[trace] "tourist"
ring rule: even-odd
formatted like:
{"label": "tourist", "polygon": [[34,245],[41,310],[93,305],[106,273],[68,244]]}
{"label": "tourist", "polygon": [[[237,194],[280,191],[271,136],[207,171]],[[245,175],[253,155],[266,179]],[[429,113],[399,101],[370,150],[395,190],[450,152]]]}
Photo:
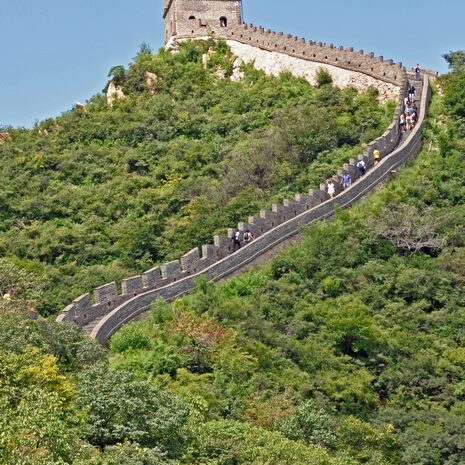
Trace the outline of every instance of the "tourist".
{"label": "tourist", "polygon": [[400,118],[400,126],[402,131],[405,132],[406,130],[406,117],[405,113],[401,113]]}
{"label": "tourist", "polygon": [[232,237],[233,249],[234,252],[239,249],[240,249],[241,245],[241,235],[239,230],[237,228],[233,233]]}
{"label": "tourist", "polygon": [[244,233],[243,237],[244,241],[246,244],[249,243],[255,239],[253,234],[248,228]]}
{"label": "tourist", "polygon": [[415,78],[417,81],[421,80],[421,70],[419,65],[418,63],[414,69],[415,74]]}
{"label": "tourist", "polygon": [[335,185],[333,181],[330,181],[327,186],[327,192],[328,194],[331,199],[334,197],[335,191]]}
{"label": "tourist", "polygon": [[414,103],[415,101],[415,95],[416,91],[415,87],[411,84],[408,91],[408,96],[410,103]]}
{"label": "tourist", "polygon": [[357,164],[358,171],[360,175],[360,176],[364,176],[366,171],[366,165],[363,159],[361,160],[359,160]]}
{"label": "tourist", "polygon": [[343,173],[342,180],[343,188],[346,189],[351,186],[351,177],[349,173],[345,173],[344,175]]}
{"label": "tourist", "polygon": [[379,163],[380,159],[380,151],[376,148],[373,152],[374,164],[377,165]]}

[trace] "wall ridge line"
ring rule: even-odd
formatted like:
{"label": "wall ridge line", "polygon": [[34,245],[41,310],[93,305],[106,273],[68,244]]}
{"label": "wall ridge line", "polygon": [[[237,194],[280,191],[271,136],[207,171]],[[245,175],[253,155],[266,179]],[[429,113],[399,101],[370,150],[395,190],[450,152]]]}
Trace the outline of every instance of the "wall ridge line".
{"label": "wall ridge line", "polygon": [[[154,267],[141,275],[125,279],[122,283],[122,294],[118,295],[115,283],[106,284],[95,290],[95,305],[91,302],[89,294],[78,297],[58,316],[57,321],[71,321],[91,329],[91,336],[104,344],[121,325],[132,319],[150,306],[157,297],[172,299],[189,291],[194,286],[194,278],[203,275],[214,281],[221,279],[240,269],[273,248],[297,234],[301,226],[330,217],[334,214],[334,205],[346,197],[350,197],[340,208],[345,208],[369,192],[386,177],[386,172],[381,173],[380,169],[387,166],[387,160],[401,151],[404,157],[398,157],[395,167],[402,163],[416,152],[421,144],[421,130],[425,119],[429,86],[427,76],[424,81],[420,114],[417,126],[403,143],[396,148],[401,134],[398,124],[398,117],[402,108],[402,101],[408,83],[405,70],[401,68],[402,78],[399,84],[399,99],[393,121],[383,135],[369,144],[366,152],[357,158],[365,160],[369,167],[373,164],[372,152],[376,147],[380,150],[384,158],[374,169],[369,171],[366,177],[356,180],[356,160],[350,160],[332,179],[338,183],[343,172],[354,174],[355,181],[351,187],[329,200],[325,190],[327,181],[320,186],[320,190],[312,189],[306,194],[295,194],[295,200],[286,200],[284,204],[274,205],[272,211],[262,210],[258,216],[250,216],[248,222],[239,223],[240,229],[253,228],[256,235],[256,239],[235,253],[231,253],[232,244],[229,236],[215,236],[214,245],[208,244],[201,247],[201,254],[197,246],[178,260]],[[380,176],[375,176],[372,183],[365,182],[376,169]],[[361,184],[368,184],[359,192],[355,192]],[[303,220],[312,216],[316,210],[318,215],[308,221]],[[393,168],[389,162],[388,171]]]}

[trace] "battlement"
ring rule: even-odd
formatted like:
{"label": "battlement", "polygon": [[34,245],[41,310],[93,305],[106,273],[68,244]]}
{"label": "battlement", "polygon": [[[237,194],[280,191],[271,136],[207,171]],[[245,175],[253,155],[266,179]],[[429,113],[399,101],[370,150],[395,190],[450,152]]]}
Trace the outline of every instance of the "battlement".
{"label": "battlement", "polygon": [[[242,232],[249,229],[256,239],[235,252],[231,238],[234,229],[229,229],[227,234],[214,236],[211,243],[192,249],[179,259],[155,267],[137,276],[129,277],[118,284],[113,282],[99,287],[90,294],[84,294],[68,305],[58,317],[58,321],[71,321],[81,326],[87,326],[93,337],[104,343],[119,327],[147,309],[156,298],[172,299],[189,291],[194,286],[194,278],[203,274],[214,281],[227,276],[297,233],[300,226],[331,216],[334,212],[334,205],[348,206],[388,177],[392,168],[400,165],[417,152],[421,144],[421,123],[402,146],[396,149],[401,137],[401,131],[398,123],[408,85],[407,73],[401,64],[375,56],[373,52],[355,51],[351,48],[307,40],[289,34],[279,33],[251,24],[241,24],[240,0],[164,0],[164,12],[167,40],[174,35],[177,39],[204,38],[221,38],[282,55],[367,75],[379,81],[394,85],[397,89],[397,105],[393,121],[383,135],[368,145],[363,153],[342,166],[333,177],[321,183],[320,188],[297,194],[293,198],[272,206],[271,210],[263,210],[239,223],[236,228]],[[376,148],[380,151],[383,162],[357,182],[360,175],[356,166],[358,160],[363,159],[369,169],[374,163],[373,152]],[[428,81],[426,76],[422,98],[420,124],[426,115]],[[342,175],[349,173],[354,184],[350,189],[342,190]],[[330,200],[326,190],[330,180],[335,184],[336,199]],[[235,20],[231,21],[228,15],[226,24],[218,22],[225,10],[230,12]],[[177,16],[180,7],[183,13],[191,12],[187,19]],[[210,21],[202,21],[209,13],[213,16]]]}
{"label": "battlement", "polygon": [[[151,291],[165,288],[174,283],[183,281],[192,284],[187,278],[198,275],[217,263],[235,254],[231,238],[234,228],[230,228],[227,234],[214,236],[212,243],[197,247],[186,253],[179,259],[155,267],[139,275],[124,279],[119,286],[114,282],[96,288],[92,294],[83,294],[66,307],[58,318],[58,321],[71,321],[83,327],[107,315],[122,304]],[[271,210],[262,210],[256,215],[237,225],[237,229],[242,232],[248,229],[252,232],[256,240],[294,219],[328,201],[327,185],[330,180],[334,182],[337,194],[342,192],[342,177],[345,172],[349,173],[355,182],[360,176],[356,167],[358,159],[363,159],[369,169],[374,164],[373,151],[377,148],[383,157],[388,155],[398,143],[401,133],[397,123],[402,107],[400,102],[397,108],[394,121],[382,136],[369,144],[364,152],[356,160],[352,159],[339,170],[336,175],[322,183],[319,189],[311,189],[306,193],[297,193],[293,199],[285,199],[282,204],[274,204]],[[408,81],[404,75],[400,84],[404,97],[406,93]]]}
{"label": "battlement", "polygon": [[383,56],[375,56],[374,52],[355,51],[353,47],[338,46],[309,40],[281,32],[277,32],[261,27],[243,23],[226,28],[211,28],[208,32],[199,27],[175,35],[177,40],[215,38],[219,39],[232,40],[273,52],[280,53],[310,61],[331,65],[340,68],[362,73],[392,84],[399,85],[405,70],[401,63],[394,63],[392,59],[385,60]]}

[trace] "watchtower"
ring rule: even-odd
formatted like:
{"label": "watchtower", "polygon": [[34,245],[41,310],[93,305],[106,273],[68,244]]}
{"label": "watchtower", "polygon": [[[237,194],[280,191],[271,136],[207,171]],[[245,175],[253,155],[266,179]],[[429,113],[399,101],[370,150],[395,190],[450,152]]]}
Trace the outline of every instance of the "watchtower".
{"label": "watchtower", "polygon": [[242,7],[241,0],[164,0],[164,11],[163,15],[165,26],[165,44],[174,36],[178,38],[201,37],[205,37],[210,35],[220,37],[229,29],[242,23]]}

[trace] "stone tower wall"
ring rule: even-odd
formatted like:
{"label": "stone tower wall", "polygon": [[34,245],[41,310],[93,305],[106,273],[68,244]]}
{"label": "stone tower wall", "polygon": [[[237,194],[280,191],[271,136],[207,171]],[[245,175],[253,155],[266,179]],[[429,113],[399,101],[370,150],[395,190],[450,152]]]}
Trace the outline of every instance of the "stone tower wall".
{"label": "stone tower wall", "polygon": [[[193,37],[202,37],[211,35],[215,31],[221,31],[222,34],[231,29],[236,27],[242,23],[241,10],[241,0],[165,0],[164,10],[165,32],[165,44],[173,35],[178,38]],[[224,17],[224,21],[220,20]]]}

